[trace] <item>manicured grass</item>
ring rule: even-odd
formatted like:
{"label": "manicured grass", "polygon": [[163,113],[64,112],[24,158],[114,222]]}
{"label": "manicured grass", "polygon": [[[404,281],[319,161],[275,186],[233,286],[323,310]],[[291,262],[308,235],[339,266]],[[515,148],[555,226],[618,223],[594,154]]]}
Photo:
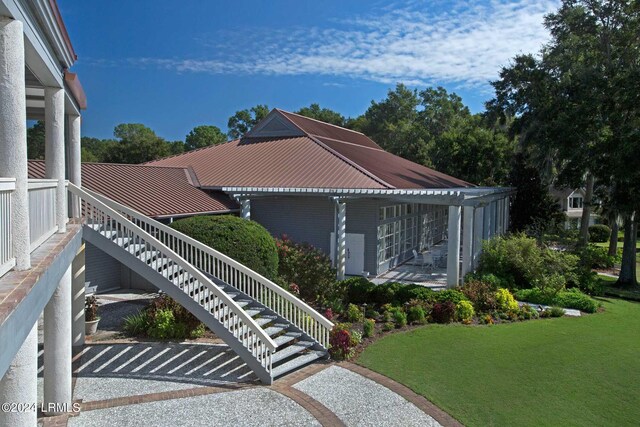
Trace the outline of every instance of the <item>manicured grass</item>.
{"label": "manicured grass", "polygon": [[430,325],[404,333],[393,334],[379,340],[365,350],[356,362],[404,384],[426,397],[466,425],[476,426],[541,425],[637,425],[640,413],[640,304],[608,298],[604,302],[605,312],[577,318],[547,319],[491,326]]}

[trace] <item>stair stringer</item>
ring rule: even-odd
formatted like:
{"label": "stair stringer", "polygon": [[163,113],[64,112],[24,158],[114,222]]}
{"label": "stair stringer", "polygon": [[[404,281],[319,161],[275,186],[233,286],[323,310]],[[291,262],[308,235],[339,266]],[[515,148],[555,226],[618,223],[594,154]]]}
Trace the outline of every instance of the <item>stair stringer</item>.
{"label": "stair stringer", "polygon": [[209,312],[183,291],[155,270],[120,246],[85,224],[83,234],[84,239],[144,278],[175,300],[202,322],[217,336],[221,339],[239,356],[264,384],[270,385],[273,381],[270,372],[252,355],[250,351]]}

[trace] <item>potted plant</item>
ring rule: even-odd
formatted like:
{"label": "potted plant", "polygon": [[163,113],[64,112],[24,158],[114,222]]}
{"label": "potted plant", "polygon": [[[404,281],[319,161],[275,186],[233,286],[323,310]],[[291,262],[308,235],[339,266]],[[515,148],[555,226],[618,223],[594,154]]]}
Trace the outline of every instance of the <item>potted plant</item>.
{"label": "potted plant", "polygon": [[85,299],[85,334],[90,335],[94,334],[97,330],[98,323],[100,319],[97,315],[98,307],[97,300],[95,296],[87,296]]}

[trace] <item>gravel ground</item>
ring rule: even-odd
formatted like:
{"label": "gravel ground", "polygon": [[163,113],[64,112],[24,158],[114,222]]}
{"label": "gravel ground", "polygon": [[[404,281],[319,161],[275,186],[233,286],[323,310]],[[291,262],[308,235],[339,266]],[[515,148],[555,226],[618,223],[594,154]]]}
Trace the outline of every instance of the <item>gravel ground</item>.
{"label": "gravel ground", "polygon": [[348,426],[397,426],[436,427],[440,425],[437,421],[400,396],[381,385],[358,374],[336,366],[332,366],[294,385],[295,388],[317,400],[333,412]]}
{"label": "gravel ground", "polygon": [[213,426],[314,426],[320,425],[306,410],[296,403],[280,394],[264,387],[246,390],[236,391],[179,399],[145,403],[84,412],[77,417],[70,417],[68,423],[69,427],[131,426],[135,427],[144,426],[171,427],[185,426],[189,427],[206,425]]}

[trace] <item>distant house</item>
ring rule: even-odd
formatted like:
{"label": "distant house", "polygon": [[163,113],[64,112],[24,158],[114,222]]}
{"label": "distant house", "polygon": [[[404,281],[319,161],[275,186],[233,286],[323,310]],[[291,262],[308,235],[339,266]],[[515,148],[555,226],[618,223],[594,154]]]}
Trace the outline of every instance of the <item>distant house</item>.
{"label": "distant house", "polygon": [[[561,207],[561,209],[566,215],[567,219],[565,223],[565,229],[577,229],[580,227],[582,218],[585,193],[585,189],[582,188],[574,189],[565,188],[561,189],[552,188],[550,191],[552,196]],[[595,224],[598,216],[593,212],[592,212],[589,219],[589,225]]]}
{"label": "distant house", "polygon": [[[508,200],[511,190],[504,188],[483,188],[388,153],[364,134],[280,110],[274,109],[265,119],[241,139],[148,163],[156,166],[187,167],[192,170],[201,189],[211,192],[224,192],[240,202],[243,216],[261,223],[275,236],[286,234],[296,241],[306,241],[330,254],[340,273],[349,275],[380,274],[412,257],[412,251],[427,249],[435,244],[447,240],[451,262],[447,273],[450,285],[457,284],[461,276],[459,261],[462,240],[462,274],[471,270],[479,252],[481,240],[506,231],[508,219]],[[467,233],[461,238],[461,229]]]}

